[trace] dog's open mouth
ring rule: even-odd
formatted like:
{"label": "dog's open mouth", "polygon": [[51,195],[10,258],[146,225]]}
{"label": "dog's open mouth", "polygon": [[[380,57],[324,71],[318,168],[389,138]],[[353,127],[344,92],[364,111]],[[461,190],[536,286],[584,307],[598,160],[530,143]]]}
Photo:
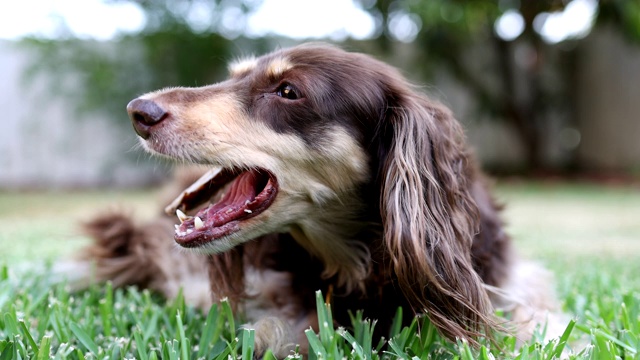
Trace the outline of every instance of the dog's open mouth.
{"label": "dog's open mouth", "polygon": [[[245,171],[232,169],[216,169],[208,172],[185,190],[164,210],[169,214],[176,214],[182,224],[175,226],[175,240],[179,245],[190,248],[197,247],[231,234],[240,230],[240,223],[258,215],[267,209],[275,199],[278,189],[277,181],[274,175],[265,169],[254,169]],[[185,214],[214,199],[218,200],[201,209],[191,217]]]}

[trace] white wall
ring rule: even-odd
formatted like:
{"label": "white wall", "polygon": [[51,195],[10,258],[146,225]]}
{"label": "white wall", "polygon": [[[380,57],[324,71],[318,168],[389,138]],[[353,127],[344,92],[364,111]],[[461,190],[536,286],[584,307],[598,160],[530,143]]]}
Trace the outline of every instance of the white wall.
{"label": "white wall", "polygon": [[111,118],[100,117],[94,118],[86,114],[81,118],[75,112],[70,100],[53,96],[47,92],[46,78],[40,76],[30,87],[23,86],[23,71],[27,64],[27,52],[10,42],[0,41],[0,126],[0,188],[65,187],[107,185],[133,186],[143,184],[162,174],[159,170],[154,172],[145,155],[130,152],[136,143],[135,133],[122,126],[114,126],[114,121],[128,121],[125,110]]}

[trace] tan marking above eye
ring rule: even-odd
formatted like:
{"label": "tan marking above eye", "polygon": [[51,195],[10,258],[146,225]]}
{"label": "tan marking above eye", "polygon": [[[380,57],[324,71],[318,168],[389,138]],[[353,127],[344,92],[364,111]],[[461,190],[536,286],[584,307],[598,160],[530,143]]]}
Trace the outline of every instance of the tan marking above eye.
{"label": "tan marking above eye", "polygon": [[238,76],[242,74],[250,71],[256,68],[257,62],[256,58],[252,56],[249,57],[241,58],[233,61],[229,64],[228,69],[231,76]]}
{"label": "tan marking above eye", "polygon": [[293,68],[293,64],[285,58],[282,57],[271,60],[267,68],[267,74],[269,77],[278,78],[284,74],[289,69]]}

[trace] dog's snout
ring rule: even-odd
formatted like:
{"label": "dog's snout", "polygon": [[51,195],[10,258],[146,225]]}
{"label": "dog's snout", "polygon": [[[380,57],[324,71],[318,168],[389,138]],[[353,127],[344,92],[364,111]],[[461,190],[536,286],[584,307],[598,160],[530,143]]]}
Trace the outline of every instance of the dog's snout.
{"label": "dog's snout", "polygon": [[165,110],[152,100],[142,99],[138,98],[131,101],[127,106],[127,111],[137,134],[144,139],[149,138],[151,127],[161,122],[166,118],[168,114]]}

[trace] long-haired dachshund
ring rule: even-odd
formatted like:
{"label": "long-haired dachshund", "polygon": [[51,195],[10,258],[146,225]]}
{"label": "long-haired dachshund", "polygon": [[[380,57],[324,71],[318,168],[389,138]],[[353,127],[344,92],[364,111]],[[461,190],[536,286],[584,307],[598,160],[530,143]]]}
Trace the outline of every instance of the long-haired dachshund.
{"label": "long-haired dachshund", "polygon": [[[97,241],[85,254],[96,262],[98,278],[112,280],[117,285],[138,284],[174,297],[182,286],[189,302],[205,307],[226,297],[255,327],[258,352],[269,348],[282,357],[297,343],[304,347],[304,328],[316,327],[315,290],[329,294],[337,323],[349,324],[348,310],[363,309],[366,317],[380,319],[376,329],[384,334],[398,306],[429,317],[445,337],[473,340],[496,328],[510,327],[492,315],[499,308],[507,312],[519,338],[527,340],[536,324],[545,322],[555,303],[544,270],[516,258],[499,216],[500,207],[493,201],[478,166],[465,144],[464,132],[450,110],[417,91],[396,69],[371,57],[320,44],[308,44],[232,63],[228,81],[199,88],[168,88],[143,95],[128,104],[127,110],[145,150],[186,163],[204,164],[209,170],[182,191],[166,210],[180,219],[165,217],[144,225],[135,225],[127,215],[107,214],[88,224],[87,229]],[[190,251],[177,251],[175,244]]]}

